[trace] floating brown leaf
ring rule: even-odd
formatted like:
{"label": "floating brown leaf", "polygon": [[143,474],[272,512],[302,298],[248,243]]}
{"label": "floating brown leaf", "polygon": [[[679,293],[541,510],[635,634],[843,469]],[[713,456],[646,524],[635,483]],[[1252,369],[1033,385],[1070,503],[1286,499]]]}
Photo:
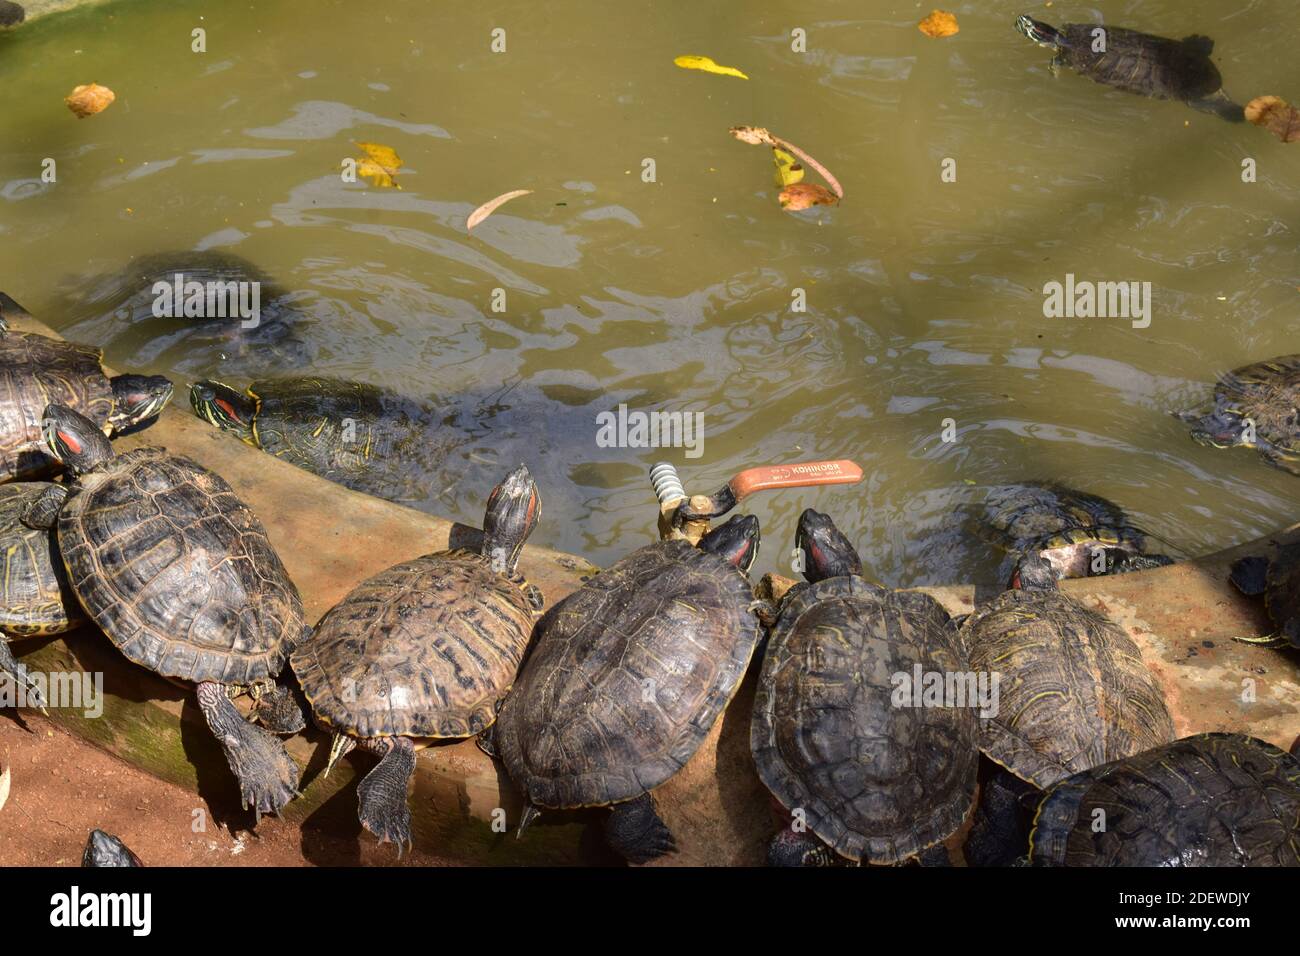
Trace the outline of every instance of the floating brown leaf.
{"label": "floating brown leaf", "polygon": [[825,187],[814,183],[796,183],[785,187],[779,194],[779,201],[782,208],[791,211],[798,211],[807,209],[817,205],[835,205],[838,201],[838,197]]}
{"label": "floating brown leaf", "polygon": [[108,107],[115,99],[115,93],[110,89],[96,83],[75,86],[72,92],[65,98],[65,105],[81,119],[99,113]]}
{"label": "floating brown leaf", "polygon": [[485,203],[473,211],[467,221],[467,231],[471,230],[477,225],[487,218],[498,208],[505,203],[515,198],[530,194],[533,191],[524,189],[507,192]]}
{"label": "floating brown leaf", "polygon": [[736,126],[729,129],[730,134],[740,141],[753,145],[767,144],[772,147],[788,151],[824,178],[837,198],[843,199],[844,191],[840,183],[829,170],[809,154],[790,142],[774,135],[766,128],[746,126]]}
{"label": "floating brown leaf", "polygon": [[1245,108],[1245,116],[1251,123],[1266,128],[1285,143],[1300,141],[1300,112],[1280,97],[1274,96],[1262,96],[1250,101]]}
{"label": "floating brown leaf", "polygon": [[944,38],[957,34],[960,29],[955,14],[939,10],[935,10],[918,24],[920,31],[932,38]]}

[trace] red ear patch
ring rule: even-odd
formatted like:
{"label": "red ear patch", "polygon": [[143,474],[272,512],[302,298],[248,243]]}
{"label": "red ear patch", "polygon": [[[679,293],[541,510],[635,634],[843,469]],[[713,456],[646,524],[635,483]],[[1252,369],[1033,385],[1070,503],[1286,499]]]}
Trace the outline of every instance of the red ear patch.
{"label": "red ear patch", "polygon": [[66,445],[71,452],[75,454],[80,454],[83,449],[81,443],[72,435],[59,429],[57,436],[62,444]]}
{"label": "red ear patch", "polygon": [[236,421],[242,422],[242,419],[232,404],[224,399],[216,399],[215,404],[223,410],[231,418]]}

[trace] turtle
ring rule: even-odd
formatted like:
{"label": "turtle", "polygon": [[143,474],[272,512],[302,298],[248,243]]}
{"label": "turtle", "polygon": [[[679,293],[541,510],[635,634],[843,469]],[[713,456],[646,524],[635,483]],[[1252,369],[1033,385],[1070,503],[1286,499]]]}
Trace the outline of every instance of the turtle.
{"label": "turtle", "polygon": [[[44,410],[44,438],[51,453],[75,479],[68,485],[51,485],[29,508],[23,520],[31,527],[57,528],[57,542],[69,584],[86,613],[129,660],[175,682],[197,684],[197,703],[240,785],[243,806],[260,814],[279,811],[297,792],[297,768],[276,736],[242,717],[230,698],[244,692],[282,704],[289,690],[275,681],[293,649],[310,635],[300,596],[258,517],[223,478],[190,459],[158,447],[140,447],[118,455],[95,423],[68,407],[54,404]],[[300,712],[294,728],[306,724]]]}
{"label": "turtle", "polygon": [[118,838],[99,829],[93,829],[90,834],[83,853],[82,868],[139,867],[144,866],[137,856]]}
{"label": "turtle", "polygon": [[612,806],[604,824],[608,845],[629,862],[643,863],[676,850],[675,837],[657,814],[651,792],[680,771],[696,752],[738,688],[759,640],[761,626],[747,574],[760,546],[759,521],[751,515],[737,515],[702,536],[697,546],[676,537],[642,547],[589,579],[539,622],[531,655],[501,709],[495,731],[495,747],[526,802],[520,835],[541,810]]}
{"label": "turtle", "polygon": [[1060,579],[1139,571],[1175,563],[1166,555],[1149,553],[1150,536],[1131,522],[1124,510],[1109,499],[1053,482],[1031,481],[991,487],[977,510],[976,533],[1007,553],[1012,566],[1023,555],[1033,552],[1043,555],[1055,568]]}
{"label": "turtle", "polygon": [[1238,560],[1231,566],[1229,580],[1241,593],[1252,597],[1263,596],[1266,610],[1276,629],[1273,634],[1261,637],[1238,637],[1239,641],[1271,647],[1290,647],[1300,649],[1300,543],[1294,542],[1281,546],[1272,558],[1252,554]]}
{"label": "turtle", "polygon": [[132,429],[158,415],[172,397],[172,384],[166,377],[129,374],[107,377],[102,367],[102,353],[97,349],[42,335],[10,330],[0,315],[0,481],[46,477],[56,466],[40,446],[41,413],[48,404],[57,403],[78,410],[111,436]]}
{"label": "turtle", "polygon": [[414,484],[433,469],[428,450],[438,447],[430,432],[437,422],[432,409],[382,388],[359,382],[319,377],[290,377],[253,382],[244,393],[215,380],[201,380],[190,387],[190,402],[198,417],[281,459],[350,488],[394,500],[419,498]]}
{"label": "turtle", "polygon": [[985,780],[966,849],[967,860],[980,865],[1004,863],[1022,850],[1028,827],[1021,811],[1042,791],[1070,775],[1168,743],[1174,739],[1173,723],[1162,687],[1143,661],[1139,647],[1117,623],[1060,592],[1053,568],[1041,555],[1030,554],[1021,559],[1016,574],[1017,587],[972,612],[960,628],[971,670],[997,679],[997,706],[993,713],[980,715],[980,750],[993,764]]}
{"label": "turtle", "polygon": [[1214,732],[1195,735],[1072,775],[1055,784],[1039,806],[1030,838],[1029,862],[1035,866],[1107,866],[1186,867],[1300,866],[1300,763],[1294,745],[1290,754],[1269,743],[1237,733]]}
{"label": "turtle", "polygon": [[0,0],[0,29],[16,27],[25,20],[26,14],[23,6],[11,0]]}
{"label": "turtle", "polygon": [[528,468],[522,464],[493,489],[487,502],[481,548],[440,551],[394,565],[360,584],[320,620],[312,639],[293,653],[290,664],[320,725],[335,734],[328,767],[358,745],[382,758],[358,785],[359,821],[383,842],[396,842],[400,851],[412,843],[407,793],[418,749],[438,741],[482,735],[496,721],[498,705],[514,681],[544,597],[516,571],[523,544],[540,518],[541,496]]}
{"label": "turtle", "polygon": [[1199,34],[1176,40],[1103,24],[1064,24],[1060,29],[1022,14],[1015,22],[1016,29],[1035,43],[1056,51],[1051,66],[1053,74],[1066,67],[1101,84],[1127,92],[1157,99],[1180,101],[1196,109],[1214,114],[1231,122],[1245,121],[1244,108],[1232,100],[1224,90],[1221,74],[1211,59],[1215,41]]}
{"label": "turtle", "polygon": [[791,820],[769,844],[767,861],[773,865],[810,865],[829,862],[827,851],[853,862],[888,865],[919,857],[923,863],[946,862],[945,840],[961,827],[974,802],[978,761],[978,726],[973,701],[925,706],[899,689],[917,673],[951,675],[968,672],[958,634],[942,604],[923,592],[890,590],[863,579],[859,555],[829,516],[808,508],[799,519],[796,542],[804,557],[806,585],[797,585],[785,594],[765,651],[751,722],[751,749],[760,778]]}
{"label": "turtle", "polygon": [[1198,443],[1218,448],[1241,447],[1254,448],[1270,465],[1300,476],[1300,353],[1272,358],[1237,368],[1221,378],[1214,390],[1214,408],[1208,415],[1200,416],[1193,412],[1178,413],[1178,417],[1191,424],[1190,435]]}
{"label": "turtle", "polygon": [[14,657],[7,643],[19,639],[63,633],[85,620],[76,596],[69,587],[53,530],[28,527],[23,519],[31,506],[56,486],[47,482],[13,482],[0,485],[0,671],[26,687],[26,700],[43,711],[47,703],[40,685]]}

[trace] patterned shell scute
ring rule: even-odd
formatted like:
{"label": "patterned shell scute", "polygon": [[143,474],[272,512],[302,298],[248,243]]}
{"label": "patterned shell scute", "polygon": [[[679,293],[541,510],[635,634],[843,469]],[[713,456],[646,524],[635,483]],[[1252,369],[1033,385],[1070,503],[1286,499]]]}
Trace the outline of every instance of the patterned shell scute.
{"label": "patterned shell scute", "polygon": [[[1031,862],[1035,865],[1177,867],[1232,866],[1300,867],[1300,760],[1263,741],[1237,734],[1209,733],[1191,737],[1072,776],[1055,787],[1041,803],[1031,838]],[[1098,809],[1105,814],[1106,827],[1097,830]]]}
{"label": "patterned shell scute", "polygon": [[496,741],[511,776],[537,807],[601,806],[634,798],[666,782],[691,759],[739,686],[757,642],[760,626],[749,608],[753,598],[748,581],[734,566],[683,541],[664,541],[642,548],[600,573],[563,601],[542,621],[536,646],[501,714]]}
{"label": "patterned shell scute", "polygon": [[472,551],[458,550],[428,555],[388,568],[357,587],[323,617],[312,639],[294,653],[291,663],[317,716],[336,730],[358,737],[399,736],[457,738],[475,735],[496,721],[496,705],[512,685],[531,635],[533,615],[520,581],[493,571],[490,560]]}
{"label": "patterned shell scute", "polygon": [[[1081,74],[1103,84],[1127,91],[1162,99],[1191,100],[1207,97],[1221,89],[1223,79],[1206,51],[1193,37],[1191,42],[1155,36],[1128,29],[1090,24],[1067,24],[1062,29],[1069,43],[1060,55],[1066,64]],[[1105,44],[1104,51],[1095,50],[1099,29]]]}
{"label": "patterned shell scute", "polygon": [[1022,552],[1070,540],[1082,540],[1103,536],[1118,539],[1125,533],[1137,534],[1127,528],[1128,520],[1121,508],[1104,498],[1052,483],[1026,483],[990,487],[981,509],[984,535],[1006,551]]}
{"label": "patterned shell scute", "polygon": [[943,607],[924,594],[885,590],[853,576],[825,580],[800,591],[783,610],[766,652],[751,724],[751,746],[760,776],[776,798],[789,810],[802,809],[810,829],[836,852],[852,860],[886,865],[902,861],[947,838],[960,826],[973,802],[978,758],[976,712],[969,700],[964,706],[903,706],[895,700],[898,674],[912,678],[918,665],[924,673],[955,674],[966,670],[957,636]]}
{"label": "patterned shell scute", "polygon": [[139,448],[121,455],[83,477],[59,517],[58,538],[71,583],[88,614],[129,659],[160,674],[194,682],[211,681],[239,685],[275,676],[306,631],[301,599],[258,518],[221,477],[190,460],[158,448]]}
{"label": "patterned shell scute", "polygon": [[962,629],[972,670],[999,675],[999,699],[997,716],[981,719],[981,749],[994,761],[1042,789],[1074,773],[1165,744],[1174,738],[1173,724],[1161,685],[1143,662],[1139,648],[1123,629],[1107,618],[1057,591],[1008,591],[970,616]]}
{"label": "patterned shell scute", "polygon": [[1217,384],[1215,394],[1216,402],[1221,410],[1233,412],[1253,422],[1257,437],[1285,453],[1300,456],[1300,355],[1287,355],[1252,364],[1232,371]]}
{"label": "patterned shell scute", "polygon": [[52,403],[63,404],[81,413],[103,427],[111,415],[114,403],[111,386],[102,369],[100,350],[34,334],[10,331],[0,334],[0,480],[36,476],[48,473],[56,464],[39,446],[40,424],[45,408]]}
{"label": "patterned shell scute", "polygon": [[17,637],[61,633],[83,618],[70,590],[65,591],[66,578],[54,536],[49,531],[30,529],[20,521],[26,509],[50,484],[42,482],[0,484],[0,632]]}

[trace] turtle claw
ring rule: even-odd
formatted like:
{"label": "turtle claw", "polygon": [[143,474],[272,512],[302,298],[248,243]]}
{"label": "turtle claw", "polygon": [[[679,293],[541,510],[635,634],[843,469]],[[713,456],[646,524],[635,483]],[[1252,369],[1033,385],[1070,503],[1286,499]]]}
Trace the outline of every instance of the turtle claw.
{"label": "turtle claw", "polygon": [[231,703],[223,685],[209,682],[198,685],[199,705],[211,730],[223,748],[228,764],[240,783],[242,807],[254,811],[256,824],[263,813],[276,814],[298,794],[298,768],[279,739],[266,730],[247,721]]}
{"label": "turtle claw", "polygon": [[410,812],[407,797],[407,789],[415,768],[415,750],[409,738],[398,737],[367,743],[367,749],[384,754],[379,764],[366,775],[358,786],[358,817],[363,826],[381,842],[397,844],[399,859],[404,848],[413,847]]}

